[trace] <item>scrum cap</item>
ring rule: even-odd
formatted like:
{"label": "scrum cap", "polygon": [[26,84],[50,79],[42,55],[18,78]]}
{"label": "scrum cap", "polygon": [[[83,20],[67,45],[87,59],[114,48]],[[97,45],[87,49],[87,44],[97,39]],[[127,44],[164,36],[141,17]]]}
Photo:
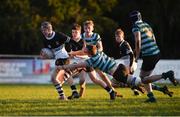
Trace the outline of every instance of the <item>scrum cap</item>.
{"label": "scrum cap", "polygon": [[52,26],[50,22],[46,21],[45,21],[41,23],[41,29],[48,28],[52,28]]}
{"label": "scrum cap", "polygon": [[142,17],[140,12],[138,11],[132,11],[129,15],[130,18],[132,22],[136,22],[137,21],[142,20]]}

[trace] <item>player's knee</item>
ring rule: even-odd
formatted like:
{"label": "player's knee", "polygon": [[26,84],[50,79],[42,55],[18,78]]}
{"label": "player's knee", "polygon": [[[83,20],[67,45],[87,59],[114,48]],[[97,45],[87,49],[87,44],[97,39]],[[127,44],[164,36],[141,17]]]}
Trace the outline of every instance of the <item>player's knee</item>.
{"label": "player's knee", "polygon": [[51,81],[54,85],[55,84],[59,83],[59,81],[57,77],[57,74],[55,73],[54,72],[51,76]]}
{"label": "player's knee", "polygon": [[144,76],[142,77],[141,78],[141,82],[144,84],[149,84],[150,82],[149,76]]}
{"label": "player's knee", "polygon": [[144,79],[145,76],[141,75],[138,76],[142,79]]}
{"label": "player's knee", "polygon": [[83,88],[84,90],[85,86],[85,83],[81,84],[80,83],[80,88]]}
{"label": "player's knee", "polygon": [[80,85],[85,85],[85,79],[81,79],[79,82]]}
{"label": "player's knee", "polygon": [[97,79],[96,78],[92,78],[91,76],[92,83],[93,81],[96,85],[97,83]]}
{"label": "player's knee", "polygon": [[145,77],[141,79],[142,83],[144,84],[148,84],[149,83],[147,79]]}
{"label": "player's knee", "polygon": [[145,83],[145,76],[141,75],[139,75],[140,78],[142,83],[145,84],[144,81]]}

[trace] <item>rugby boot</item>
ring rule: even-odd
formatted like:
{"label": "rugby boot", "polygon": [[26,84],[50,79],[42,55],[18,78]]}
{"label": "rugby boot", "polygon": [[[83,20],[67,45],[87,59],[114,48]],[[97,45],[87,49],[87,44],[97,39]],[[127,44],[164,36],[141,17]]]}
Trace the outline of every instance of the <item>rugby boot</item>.
{"label": "rugby boot", "polygon": [[145,102],[150,103],[155,103],[156,102],[156,98],[155,98],[153,93],[151,92],[147,94],[148,98]]}
{"label": "rugby boot", "polygon": [[115,91],[113,89],[110,93],[110,98],[111,100],[115,100],[116,96]]}
{"label": "rugby boot", "polygon": [[134,90],[139,91],[144,94],[146,92],[146,88],[145,90],[144,86],[134,86],[130,89]]}
{"label": "rugby boot", "polygon": [[123,95],[115,91],[116,98],[117,97],[119,97],[123,98]]}
{"label": "rugby boot", "polygon": [[169,79],[173,84],[175,87],[178,83],[177,80],[176,80],[174,75],[174,71],[170,70],[170,71],[162,73],[162,78],[164,78],[166,80],[168,77]]}
{"label": "rugby boot", "polygon": [[156,101],[157,103],[156,98],[152,97],[150,98],[149,98],[144,102],[149,103],[156,103]]}
{"label": "rugby boot", "polygon": [[70,100],[74,99],[78,99],[80,97],[77,91],[74,91],[71,96],[68,96],[69,101]]}
{"label": "rugby boot", "polygon": [[67,97],[63,95],[64,96],[61,96],[57,99],[62,100],[67,100]]}
{"label": "rugby boot", "polygon": [[140,95],[138,91],[137,90],[133,90],[135,96],[136,96]]}
{"label": "rugby boot", "polygon": [[162,91],[165,95],[166,94],[171,97],[173,96],[173,92],[169,91],[168,87],[165,85],[166,86],[162,87]]}

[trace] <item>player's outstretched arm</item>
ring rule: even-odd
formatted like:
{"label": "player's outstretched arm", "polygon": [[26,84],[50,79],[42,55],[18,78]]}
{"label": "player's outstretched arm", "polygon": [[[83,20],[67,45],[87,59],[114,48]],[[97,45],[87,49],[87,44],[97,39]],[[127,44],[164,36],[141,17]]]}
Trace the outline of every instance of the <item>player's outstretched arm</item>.
{"label": "player's outstretched arm", "polygon": [[57,66],[57,69],[60,70],[62,69],[67,70],[74,70],[78,68],[83,68],[87,67],[87,63],[84,61],[85,62],[81,62],[76,64],[71,64],[67,65]]}
{"label": "player's outstretched arm", "polygon": [[71,56],[82,55],[86,55],[88,54],[83,52],[85,51],[81,50],[77,50],[79,51],[73,51],[69,52],[70,57]]}

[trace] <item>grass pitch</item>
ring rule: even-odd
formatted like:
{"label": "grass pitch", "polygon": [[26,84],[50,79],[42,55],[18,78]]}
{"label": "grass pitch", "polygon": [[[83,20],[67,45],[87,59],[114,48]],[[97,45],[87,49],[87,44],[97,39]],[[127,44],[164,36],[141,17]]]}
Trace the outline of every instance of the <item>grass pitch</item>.
{"label": "grass pitch", "polygon": [[[41,85],[19,84],[0,84],[0,116],[128,116],[140,116],[138,115],[145,116],[143,115],[152,116],[180,116],[180,86],[175,87],[171,85],[168,86],[174,93],[173,97],[169,97],[160,92],[154,91],[154,93],[157,99],[157,103],[143,103],[147,98],[145,94],[143,94],[140,96],[134,96],[131,90],[127,88],[118,88],[117,91],[122,93],[124,97],[122,98],[118,98],[114,101],[109,101],[109,96],[106,91],[99,86],[95,85],[87,85],[85,97],[80,99],[75,100],[61,101],[57,99],[58,97],[57,93],[53,85]],[[65,85],[63,87],[65,91],[66,95],[70,95],[71,93],[69,86]]]}

